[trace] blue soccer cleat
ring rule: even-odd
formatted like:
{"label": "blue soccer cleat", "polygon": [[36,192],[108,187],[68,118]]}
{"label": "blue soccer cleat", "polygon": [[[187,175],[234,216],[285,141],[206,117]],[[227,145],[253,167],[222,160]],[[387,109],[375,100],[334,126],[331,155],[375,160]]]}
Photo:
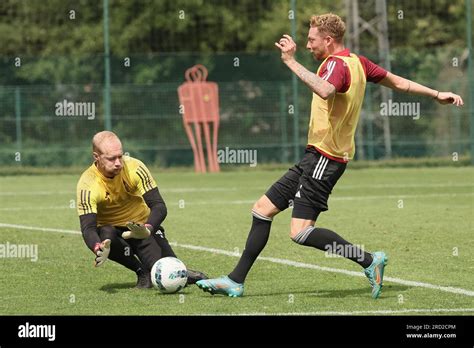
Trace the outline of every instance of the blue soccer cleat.
{"label": "blue soccer cleat", "polygon": [[381,252],[374,252],[372,256],[373,256],[373,261],[371,265],[364,270],[364,272],[367,277],[372,288],[372,298],[376,299],[380,296],[382,289],[383,281],[384,269],[388,261],[388,257],[384,254],[386,253],[379,251]]}
{"label": "blue soccer cleat", "polygon": [[227,276],[221,276],[223,277],[212,279],[206,279],[197,281],[196,285],[203,290],[212,294],[219,294],[226,295],[230,297],[239,297],[243,296],[244,288],[244,284],[237,283],[232,280]]}

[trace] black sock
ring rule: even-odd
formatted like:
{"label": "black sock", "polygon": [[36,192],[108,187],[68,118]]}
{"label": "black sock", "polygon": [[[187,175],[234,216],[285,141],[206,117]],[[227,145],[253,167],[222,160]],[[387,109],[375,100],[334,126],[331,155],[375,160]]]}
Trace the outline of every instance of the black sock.
{"label": "black sock", "polygon": [[245,248],[238,263],[232,272],[228,275],[230,279],[238,283],[243,283],[254,262],[267,243],[269,236],[272,221],[269,219],[263,216],[256,217],[257,213],[254,212],[253,221],[251,229],[248,236]]}
{"label": "black sock", "polygon": [[323,228],[319,228],[309,227],[298,234],[293,240],[298,243],[307,246],[311,246],[321,250],[330,252],[342,256],[355,262],[362,266],[364,268],[368,267],[372,263],[373,259],[371,254],[364,251],[358,247],[348,242],[336,233],[330,230]]}

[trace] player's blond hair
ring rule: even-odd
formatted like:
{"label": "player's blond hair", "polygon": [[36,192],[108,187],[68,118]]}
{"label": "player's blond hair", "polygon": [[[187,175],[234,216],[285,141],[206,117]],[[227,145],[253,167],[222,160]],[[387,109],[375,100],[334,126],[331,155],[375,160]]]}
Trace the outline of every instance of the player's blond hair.
{"label": "player's blond hair", "polygon": [[120,140],[116,134],[110,131],[102,131],[95,134],[92,140],[92,146],[93,152],[99,153],[100,155],[101,151],[102,153],[100,145],[106,140],[110,140],[112,139],[116,140],[120,142]]}
{"label": "player's blond hair", "polygon": [[337,15],[330,13],[319,15],[312,15],[310,22],[310,27],[314,27],[318,28],[318,31],[324,35],[328,35],[332,37],[336,42],[342,42],[345,32],[346,27],[344,21]]}

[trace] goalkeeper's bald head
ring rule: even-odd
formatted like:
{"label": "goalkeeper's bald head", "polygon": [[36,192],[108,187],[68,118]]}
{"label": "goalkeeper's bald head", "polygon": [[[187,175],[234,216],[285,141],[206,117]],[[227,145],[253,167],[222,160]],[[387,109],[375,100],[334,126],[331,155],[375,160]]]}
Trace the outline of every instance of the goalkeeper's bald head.
{"label": "goalkeeper's bald head", "polygon": [[121,143],[121,142],[117,135],[114,133],[110,131],[102,131],[95,134],[92,140],[92,148],[93,152],[100,154],[104,152],[103,149],[104,145],[111,143],[109,142]]}
{"label": "goalkeeper's bald head", "polygon": [[122,157],[123,153],[121,141],[115,133],[108,131],[103,131],[94,135],[92,142],[94,163],[98,169],[105,177],[112,178],[118,174],[119,174],[122,169],[123,165]]}

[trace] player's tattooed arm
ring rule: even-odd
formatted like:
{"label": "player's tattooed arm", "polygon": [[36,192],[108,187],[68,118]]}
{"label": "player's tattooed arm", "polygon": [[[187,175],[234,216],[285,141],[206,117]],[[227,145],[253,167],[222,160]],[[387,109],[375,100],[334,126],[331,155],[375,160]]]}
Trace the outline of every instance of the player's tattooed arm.
{"label": "player's tattooed arm", "polygon": [[281,52],[281,57],[283,61],[311,90],[322,98],[327,99],[335,93],[335,87],[330,83],[322,79],[314,73],[308,70],[294,59],[294,55],[296,51],[296,44],[289,35],[285,34],[278,42],[275,42],[275,46],[279,48]]}
{"label": "player's tattooed arm", "polygon": [[325,100],[332,96],[336,92],[335,88],[332,84],[321,78],[316,74],[312,72],[307,69],[302,65],[293,59],[285,62],[288,67],[315,93]]}
{"label": "player's tattooed arm", "polygon": [[436,90],[430,88],[392,73],[388,72],[386,77],[380,81],[380,84],[384,86],[400,92],[424,96],[431,97],[441,104],[452,104],[458,106],[463,106],[463,101],[461,97],[451,92],[443,92]]}

